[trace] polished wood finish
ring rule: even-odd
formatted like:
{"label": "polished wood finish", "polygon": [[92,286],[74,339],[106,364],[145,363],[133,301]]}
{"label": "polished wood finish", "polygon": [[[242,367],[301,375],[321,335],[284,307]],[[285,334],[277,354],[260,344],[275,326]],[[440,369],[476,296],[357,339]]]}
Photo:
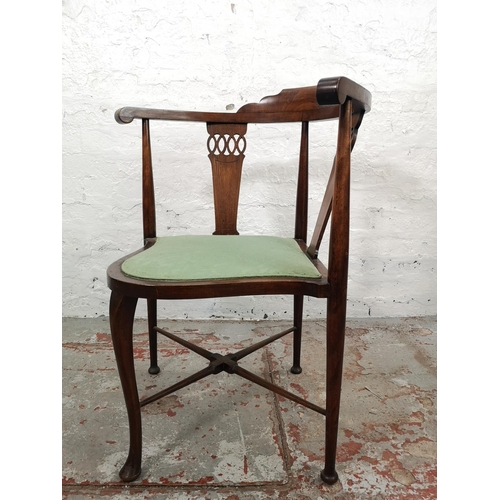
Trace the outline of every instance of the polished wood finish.
{"label": "polished wood finish", "polygon": [[[156,238],[156,218],[155,199],[151,145],[150,128],[148,119],[142,119],[142,201],[143,223],[143,234],[144,242],[151,238]],[[148,317],[148,322],[150,353],[150,363],[149,374],[156,374],[160,371],[157,361],[157,335],[154,329],[157,321],[157,301],[154,299],[147,299]]]}
{"label": "polished wood finish", "polygon": [[316,99],[319,105],[334,105],[343,104],[348,100],[352,101],[353,112],[358,112],[362,110],[365,112],[369,112],[371,108],[371,95],[369,91],[346,77],[330,77],[321,79],[318,83],[316,93]]}
{"label": "polished wood finish", "polygon": [[245,134],[247,128],[247,124],[215,124],[209,123],[207,127],[209,138],[207,143],[209,151],[209,156],[212,166],[212,173],[214,197],[215,219],[216,228],[213,235],[238,235],[237,226],[237,216],[242,169],[246,144]]}
{"label": "polished wood finish", "polygon": [[143,118],[142,123],[142,142],[143,160],[142,183],[142,196],[143,218],[143,228],[144,242],[148,238],[156,238],[156,223],[155,200],[153,174],[150,133],[149,126],[149,120]]}
{"label": "polished wood finish", "polygon": [[239,366],[238,362],[250,354],[263,347],[281,338],[285,335],[295,330],[294,326],[237,352],[224,355],[213,353],[199,346],[185,340],[161,328],[155,328],[159,333],[191,350],[211,362],[208,366],[192,375],[184,380],[141,401],[140,406],[142,407],[212,374],[216,374],[224,371],[231,374],[236,374],[263,387],[326,416],[326,410],[260,377],[259,377]]}
{"label": "polished wood finish", "polygon": [[309,174],[308,170],[309,130],[309,122],[302,122],[300,151],[299,156],[299,166],[297,186],[296,205],[295,232],[295,239],[305,241],[307,240],[308,206],[308,178]]}
{"label": "polished wood finish", "polygon": [[157,374],[161,371],[158,365],[157,354],[157,333],[156,329],[157,323],[157,300],[149,298],[147,301],[148,325],[149,342],[150,352],[150,367],[148,370],[150,374]]}
{"label": "polished wood finish", "polygon": [[347,98],[353,101],[354,109],[368,112],[371,107],[371,94],[365,89],[345,76],[321,79],[317,86],[283,90],[280,94],[263,98],[260,103],[248,104],[239,109],[237,113],[226,113],[166,110],[132,107],[119,108],[115,113],[115,118],[118,123],[131,123],[135,118],[158,120],[187,121],[218,123],[273,123],[318,120],[332,118],[338,118],[340,109],[338,105],[344,103]]}
{"label": "polished wood finish", "polygon": [[137,301],[137,297],[127,297],[121,296],[112,291],[110,301],[110,326],[114,351],[128,415],[130,440],[128,457],[119,474],[121,479],[126,482],[133,481],[139,477],[141,470],[142,438],[142,431],[140,407],[134,366],[133,349],[133,341],[132,337],[134,317]]}
{"label": "polished wood finish", "polygon": [[307,254],[313,259],[317,258],[319,253],[319,249],[331,212],[333,192],[333,188],[336,168],[336,157],[335,157],[328,181],[326,187],[325,192],[320,209],[317,220],[311,240],[311,241],[307,250]]}
{"label": "polished wood finish", "polygon": [[[108,285],[112,291],[110,303],[110,322],[114,348],[129,419],[130,439],[129,455],[120,473],[122,481],[134,481],[141,473],[141,423],[140,408],[206,377],[223,371],[240,376],[325,416],[325,465],[320,477],[327,483],[333,483],[339,479],[335,468],[344,342],[348,270],[349,224],[350,158],[364,114],[371,107],[371,95],[367,90],[345,77],[321,79],[317,86],[288,89],[264,98],[258,103],[246,104],[235,113],[160,110],[129,107],[118,109],[114,116],[119,123],[129,123],[136,119],[142,120],[143,177],[143,217],[144,247],[110,265],[108,269]],[[320,278],[255,278],[185,281],[181,282],[138,279],[124,274],[120,265],[130,256],[143,251],[156,243],[155,199],[149,125],[151,120],[164,120],[205,122],[208,130],[207,148],[212,170],[215,224],[214,234],[238,235],[237,219],[240,186],[245,155],[247,123],[301,123],[297,181],[295,225],[291,232],[300,247],[320,273]],[[235,353],[223,355],[208,351],[201,346],[195,345],[157,326],[157,300],[170,300],[240,296],[247,295],[292,295],[294,303],[293,327]],[[300,360],[304,295],[326,299],[326,345],[327,355],[326,378],[326,407],[322,408],[242,368],[238,363],[240,359],[289,333],[294,335],[292,373],[299,374],[302,370]],[[151,364],[149,370],[151,374],[158,373],[157,338],[158,333],[185,346],[209,361],[208,366],[184,380],[145,399],[139,400],[133,362],[132,328],[136,303],[139,298],[147,300]],[[339,118],[336,155],[311,241],[307,244],[308,220],[309,121]],[[331,220],[327,267],[316,257],[329,220]]]}
{"label": "polished wood finish", "polygon": [[[312,258],[317,258],[321,242],[331,213],[333,200],[333,190],[336,168],[336,157],[335,157],[321,206],[310,244],[307,251],[308,255]],[[352,115],[351,138],[351,152],[354,147],[356,140],[358,131],[362,121],[364,113],[362,109],[360,111]]]}
{"label": "polished wood finish", "polygon": [[295,332],[294,330],[293,349],[293,364],[290,371],[294,374],[299,374],[302,372],[301,363],[301,353],[302,331],[303,308],[304,296],[302,295],[294,295],[293,313],[293,317]]}
{"label": "polished wood finish", "polygon": [[163,110],[143,108],[127,107],[119,109],[115,113],[115,117],[118,123],[130,123],[136,118],[153,120],[184,121],[212,123],[239,123],[243,124],[254,123],[277,123],[319,120],[325,119],[338,118],[339,107],[331,106],[308,110],[273,112],[265,112],[255,111],[249,112],[243,111],[244,107],[235,113],[185,111]]}
{"label": "polished wood finish", "polygon": [[[303,241],[307,241],[308,213],[308,196],[309,192],[308,188],[309,164],[309,122],[302,122],[300,147],[299,156],[299,163],[296,200],[295,235],[295,239]],[[303,295],[294,295],[294,325],[295,329],[294,333],[293,350],[293,364],[291,370],[292,374],[300,374],[302,370],[300,361],[301,357],[302,328],[303,308]],[[311,92],[311,88],[307,88],[307,95],[310,96]]]}
{"label": "polished wood finish", "polygon": [[328,270],[331,292],[327,300],[327,349],[326,397],[325,444],[325,466],[321,474],[322,479],[327,483],[332,484],[338,480],[338,475],[335,469],[335,461],[340,403],[346,312],[348,275],[349,239],[350,175],[352,101],[347,99],[341,107],[341,114],[339,123],[336,166],[334,176],[330,239],[330,246]]}

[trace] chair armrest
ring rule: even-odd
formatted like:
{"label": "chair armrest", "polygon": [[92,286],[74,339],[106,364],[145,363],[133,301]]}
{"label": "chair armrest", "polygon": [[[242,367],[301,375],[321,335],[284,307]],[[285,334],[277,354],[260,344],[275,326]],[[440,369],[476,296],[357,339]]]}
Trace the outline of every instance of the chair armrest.
{"label": "chair armrest", "polygon": [[242,111],[226,113],[222,112],[208,112],[188,111],[166,110],[146,108],[126,107],[121,108],[116,111],[114,116],[116,121],[121,124],[126,124],[130,123],[135,119],[168,120],[175,121],[181,121],[234,124],[259,123],[269,123],[303,121],[318,119],[326,119],[338,117],[338,110],[316,107],[319,109],[309,110],[299,110],[283,112],[279,111],[266,112],[265,110],[248,112]]}
{"label": "chair armrest", "polygon": [[370,111],[371,107],[371,93],[363,87],[351,80],[345,77],[330,77],[321,79],[317,84],[316,98],[319,105],[334,105],[343,104],[348,96],[354,101],[355,107],[361,108],[366,112]]}
{"label": "chair armrest", "polygon": [[115,120],[121,124],[131,123],[135,119],[169,120],[214,123],[245,123],[303,121],[334,118],[338,117],[338,110],[332,109],[328,111],[327,106],[335,106],[343,104],[348,96],[354,101],[353,110],[369,112],[371,105],[371,96],[370,92],[346,77],[321,78],[317,86],[283,90],[280,94],[262,99],[260,103],[244,105],[237,113],[169,110],[133,107],[125,107],[118,109],[115,113]]}
{"label": "chair armrest", "polygon": [[207,122],[212,121],[217,122],[224,121],[228,122],[227,115],[233,115],[229,113],[207,112],[169,110],[133,107],[124,107],[119,109],[115,113],[115,119],[118,123],[123,124],[131,123],[135,118],[142,119],[184,121]]}

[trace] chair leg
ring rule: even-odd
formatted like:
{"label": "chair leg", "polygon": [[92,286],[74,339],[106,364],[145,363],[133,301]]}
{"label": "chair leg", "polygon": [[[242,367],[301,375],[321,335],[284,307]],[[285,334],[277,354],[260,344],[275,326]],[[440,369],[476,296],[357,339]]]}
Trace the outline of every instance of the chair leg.
{"label": "chair leg", "polygon": [[119,474],[121,479],[127,483],[138,478],[141,472],[142,436],[140,405],[134,368],[133,349],[133,324],[137,298],[120,296],[112,291],[110,302],[110,325],[114,351],[128,415],[130,439],[130,444],[128,457]]}
{"label": "chair leg", "polygon": [[336,458],[341,391],[344,346],[346,306],[345,301],[333,298],[327,298],[327,312],[326,333],[327,337],[326,384],[326,411],[325,434],[325,465],[321,475],[322,480],[328,484],[335,484],[338,480],[338,475],[336,471]]}
{"label": "chair leg", "polygon": [[147,371],[151,374],[158,374],[160,371],[157,361],[157,331],[154,329],[157,325],[157,299],[147,299],[148,319],[149,342],[150,350],[150,367]]}
{"label": "chair leg", "polygon": [[301,354],[302,322],[303,314],[303,295],[294,295],[294,327],[297,329],[294,331],[293,344],[293,365],[290,371],[293,374],[299,374],[303,371],[300,364]]}

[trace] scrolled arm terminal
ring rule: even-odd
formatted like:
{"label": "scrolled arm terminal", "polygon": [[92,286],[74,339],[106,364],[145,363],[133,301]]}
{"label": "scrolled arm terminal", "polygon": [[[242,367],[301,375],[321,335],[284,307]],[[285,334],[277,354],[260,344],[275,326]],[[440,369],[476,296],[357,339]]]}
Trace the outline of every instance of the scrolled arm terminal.
{"label": "scrolled arm terminal", "polygon": [[365,112],[369,112],[371,108],[371,93],[363,87],[351,80],[345,77],[328,77],[320,80],[317,85],[316,98],[319,105],[342,105],[348,97],[355,101],[356,105],[362,108]]}

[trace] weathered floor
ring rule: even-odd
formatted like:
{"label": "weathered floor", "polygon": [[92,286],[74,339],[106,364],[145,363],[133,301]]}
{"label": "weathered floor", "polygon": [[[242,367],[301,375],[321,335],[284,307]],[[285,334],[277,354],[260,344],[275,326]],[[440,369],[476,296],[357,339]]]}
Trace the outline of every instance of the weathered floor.
{"label": "weathered floor", "polygon": [[[143,474],[136,482],[126,485],[119,481],[118,472],[127,455],[128,443],[127,419],[112,348],[107,319],[63,319],[63,498],[70,500],[99,498],[126,499],[357,499],[436,499],[436,318],[420,318],[348,320],[339,439],[338,466],[340,482],[333,486],[324,485],[319,478],[323,457],[324,416],[277,396],[237,376],[224,373],[207,378],[143,408]],[[302,375],[291,375],[291,336],[287,336],[243,360],[241,365],[301,396],[324,406],[324,321],[306,321],[304,333]],[[290,325],[283,322],[218,322],[168,321],[159,324],[212,351],[227,353],[247,346]],[[205,360],[165,338],[159,338],[161,373],[155,376],[148,375],[146,323],[136,322],[136,365],[141,396],[153,394],[205,366]]]}

